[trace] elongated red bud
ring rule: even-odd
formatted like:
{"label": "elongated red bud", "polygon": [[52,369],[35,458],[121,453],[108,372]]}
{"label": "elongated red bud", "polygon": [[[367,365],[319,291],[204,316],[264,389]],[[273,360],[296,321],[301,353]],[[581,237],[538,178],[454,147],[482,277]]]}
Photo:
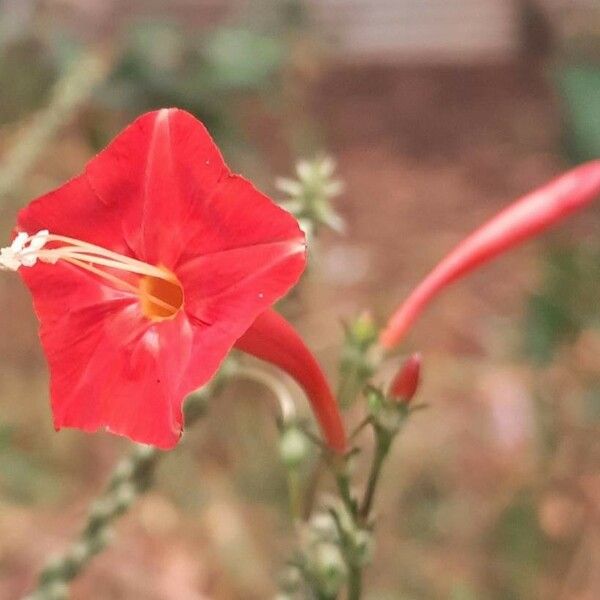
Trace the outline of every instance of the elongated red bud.
{"label": "elongated red bud", "polygon": [[407,404],[411,402],[418,389],[420,382],[422,358],[420,353],[415,353],[404,361],[391,383],[388,395],[399,403]]}
{"label": "elongated red bud", "polygon": [[235,347],[247,353],[277,366],[285,371],[300,384],[305,391],[328,444],[333,451],[345,453],[347,440],[338,405],[325,376],[317,361],[294,328],[283,317],[273,310],[268,310],[261,315],[241,338],[236,342]]}
{"label": "elongated red bud", "polygon": [[388,349],[396,346],[432,299],[449,284],[502,253],[545,230],[577,210],[584,207],[600,194],[600,160],[595,160],[571,170],[542,187],[516,201],[479,228],[451,251],[414,290],[408,298],[392,316],[380,337],[381,344]]}

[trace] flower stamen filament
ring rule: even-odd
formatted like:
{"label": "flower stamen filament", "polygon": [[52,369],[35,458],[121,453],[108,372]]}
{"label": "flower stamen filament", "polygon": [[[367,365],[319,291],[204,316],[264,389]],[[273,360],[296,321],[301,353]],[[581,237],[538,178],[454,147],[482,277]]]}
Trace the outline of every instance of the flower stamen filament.
{"label": "flower stamen filament", "polygon": [[[50,234],[46,229],[31,236],[20,232],[9,247],[0,249],[0,270],[18,270],[21,266],[30,267],[38,261],[52,265],[61,260],[91,273],[110,282],[117,287],[133,293],[140,297],[145,315],[154,320],[162,320],[173,316],[180,310],[183,299],[181,287],[175,275],[167,270],[93,244],[65,236]],[[156,296],[147,290],[161,290],[160,286],[147,284],[156,280],[165,282],[164,289],[169,291],[169,286],[180,291],[180,294],[167,293],[167,301]],[[138,286],[100,267],[113,269],[135,274],[141,276]],[[46,245],[53,242],[63,245],[50,248]]]}

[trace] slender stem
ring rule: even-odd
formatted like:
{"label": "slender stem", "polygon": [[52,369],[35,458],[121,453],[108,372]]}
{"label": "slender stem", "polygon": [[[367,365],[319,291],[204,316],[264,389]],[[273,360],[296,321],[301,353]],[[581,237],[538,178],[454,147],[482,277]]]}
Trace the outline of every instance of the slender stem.
{"label": "slender stem", "polygon": [[[120,460],[114,470],[104,491],[91,505],[86,522],[79,536],[63,554],[49,563],[40,574],[35,590],[23,600],[54,600],[58,598],[66,598],[68,594],[67,584],[81,573],[94,556],[104,549],[109,539],[113,522],[130,508],[137,497],[147,491],[152,485],[157,464],[165,454],[150,446],[137,444],[130,455]],[[207,400],[219,391],[230,373],[226,368],[222,368],[218,375],[210,383],[188,399],[185,406],[186,423],[188,427],[205,414]]]}
{"label": "slender stem", "polygon": [[362,420],[349,435],[349,441],[353,441],[363,430],[365,427],[369,425],[372,421],[372,417],[369,415]]}
{"label": "slender stem", "polygon": [[287,478],[290,510],[293,520],[297,522],[301,520],[303,515],[302,502],[302,492],[300,476],[296,469],[288,469]]}
{"label": "slender stem", "polygon": [[29,120],[29,124],[17,141],[4,157],[0,169],[0,199],[4,200],[9,194],[13,203],[16,192],[29,172],[35,165],[39,157],[61,128],[73,120],[97,88],[109,75],[119,55],[119,51],[113,50],[114,44],[101,44],[80,55],[75,62],[55,84],[47,107],[42,109]]}
{"label": "slender stem", "polygon": [[348,600],[360,600],[362,593],[362,570],[360,566],[355,564],[349,565],[348,584]]}
{"label": "slender stem", "polygon": [[236,377],[247,378],[263,385],[272,392],[278,403],[278,407],[281,413],[281,418],[284,424],[288,424],[296,420],[297,416],[295,403],[292,395],[287,386],[277,377],[263,369],[244,364],[236,366]]}
{"label": "slender stem", "polygon": [[368,518],[372,508],[375,494],[381,473],[383,464],[390,448],[390,439],[388,435],[382,431],[376,429],[376,434],[377,438],[375,451],[363,500],[359,511],[359,515],[363,520]]}
{"label": "slender stem", "polygon": [[356,516],[357,508],[356,501],[352,497],[350,489],[350,484],[348,475],[344,472],[336,471],[335,476],[336,481],[341,498],[344,504],[353,518]]}
{"label": "slender stem", "polygon": [[309,519],[312,513],[317,495],[317,491],[320,479],[323,473],[325,462],[322,454],[319,454],[311,470],[305,489],[302,514],[302,519],[306,521]]}
{"label": "slender stem", "polygon": [[138,496],[143,493],[151,486],[156,465],[160,455],[153,447],[138,445],[130,455],[119,462],[113,473],[105,490],[91,505],[86,522],[80,534],[63,555],[50,561],[40,574],[37,587],[33,593],[27,596],[25,600],[50,600],[56,597],[66,597],[68,583],[81,573],[94,556],[104,549],[109,540],[111,526],[116,519],[127,511]]}

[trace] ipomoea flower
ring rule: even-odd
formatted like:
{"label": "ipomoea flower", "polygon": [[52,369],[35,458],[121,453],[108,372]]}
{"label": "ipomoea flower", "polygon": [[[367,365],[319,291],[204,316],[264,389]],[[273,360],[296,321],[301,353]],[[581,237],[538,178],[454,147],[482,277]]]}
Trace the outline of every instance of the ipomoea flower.
{"label": "ipomoea flower", "polygon": [[600,160],[596,160],[573,169],[540,188],[519,199],[484,224],[452,250],[421,282],[391,317],[379,339],[383,347],[391,349],[400,343],[412,325],[433,298],[449,284],[513,247],[545,230],[577,210],[584,207],[600,195]]}
{"label": "ipomoea flower", "polygon": [[[31,291],[40,326],[40,337],[50,367],[52,408],[56,429],[66,426],[92,431],[102,428],[163,449],[176,445],[183,427],[182,403],[185,396],[208,381],[233,345],[264,312],[296,283],[305,266],[305,239],[295,219],[241,177],[230,172],[204,126],[187,112],[168,108],[143,115],[121,133],[106,149],[90,161],[82,174],[56,190],[32,202],[19,212],[16,238],[0,255],[0,267],[18,271]],[[342,450],[346,441],[334,401],[327,393],[311,397],[330,445]],[[287,338],[310,355],[290,325]],[[315,362],[311,375],[321,381],[322,373]]]}

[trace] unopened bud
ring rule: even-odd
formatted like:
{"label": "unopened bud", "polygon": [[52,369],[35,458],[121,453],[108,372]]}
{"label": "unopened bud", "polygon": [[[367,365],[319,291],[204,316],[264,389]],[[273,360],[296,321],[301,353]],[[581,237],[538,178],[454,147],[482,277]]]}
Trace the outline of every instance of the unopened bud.
{"label": "unopened bud", "polygon": [[96,500],[95,500],[90,509],[90,519],[94,521],[104,521],[108,519],[113,513],[115,509],[115,504],[112,498],[101,498]]}
{"label": "unopened bud", "polygon": [[358,346],[362,348],[368,348],[377,338],[378,333],[376,325],[372,315],[369,311],[363,311],[349,326],[349,332],[351,341]]}
{"label": "unopened bud", "polygon": [[333,516],[327,512],[320,512],[313,516],[310,521],[310,538],[312,542],[317,543],[325,541],[327,542],[336,543],[339,541],[339,533]]}
{"label": "unopened bud", "polygon": [[279,580],[281,592],[276,598],[276,600],[282,600],[285,598],[293,598],[292,594],[296,593],[300,588],[302,584],[302,574],[299,568],[293,565],[288,565],[281,574]]}
{"label": "unopened bud", "polygon": [[398,402],[404,404],[409,404],[417,391],[420,383],[420,378],[422,359],[420,353],[415,353],[408,358],[403,364],[392,381],[389,390],[389,396]]}
{"label": "unopened bud", "polygon": [[287,468],[292,469],[298,468],[309,456],[311,448],[309,440],[303,431],[298,426],[291,426],[282,433],[279,446],[280,454],[282,461]]}
{"label": "unopened bud", "polygon": [[352,534],[353,551],[359,564],[364,565],[362,566],[369,564],[372,558],[374,546],[372,534],[365,530],[357,530]]}
{"label": "unopened bud", "polygon": [[122,482],[117,489],[115,495],[116,510],[119,512],[124,512],[130,507],[135,500],[136,496],[136,488],[131,482]]}
{"label": "unopened bud", "polygon": [[69,590],[68,585],[64,582],[56,581],[51,583],[45,591],[46,592],[45,597],[49,600],[67,600],[69,594]]}
{"label": "unopened bud", "polygon": [[336,596],[345,582],[347,577],[347,567],[341,552],[337,545],[329,543],[322,543],[315,548],[313,558],[314,562],[315,574],[322,592],[328,597]]}

